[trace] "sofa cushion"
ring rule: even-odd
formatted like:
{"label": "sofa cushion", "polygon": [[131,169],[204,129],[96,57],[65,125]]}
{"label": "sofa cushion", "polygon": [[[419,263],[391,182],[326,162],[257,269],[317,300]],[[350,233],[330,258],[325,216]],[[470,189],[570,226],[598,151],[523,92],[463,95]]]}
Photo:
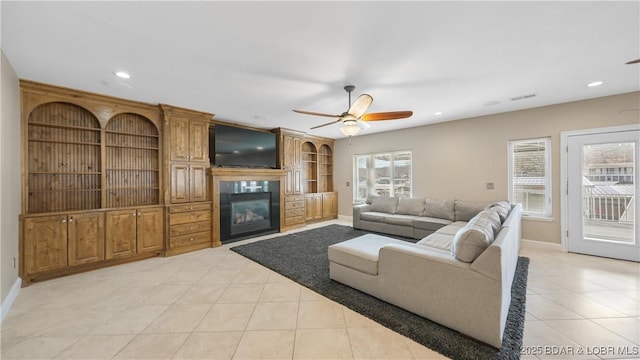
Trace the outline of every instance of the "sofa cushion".
{"label": "sofa cushion", "polygon": [[476,215],[483,210],[484,210],[488,202],[459,200],[455,200],[454,206],[455,214],[455,221],[468,221],[472,219]]}
{"label": "sofa cushion", "polygon": [[360,219],[364,221],[384,222],[385,215],[389,215],[387,213],[379,212],[367,211],[369,212],[364,212],[360,215]]}
{"label": "sofa cushion", "polygon": [[401,214],[418,216],[422,216],[425,208],[425,198],[414,198],[400,197],[396,209],[396,214]]}
{"label": "sofa cushion", "polygon": [[472,219],[469,223],[474,224],[480,222],[483,226],[487,226],[487,223],[492,229],[492,236],[491,241],[493,241],[493,235],[499,231],[502,223],[499,215],[495,208],[490,208],[482,211]]}
{"label": "sofa cushion", "polygon": [[481,216],[477,216],[465,226],[459,230],[453,238],[451,251],[453,256],[460,261],[469,263],[474,261],[494,240],[494,234],[492,222],[487,217]]}
{"label": "sofa cushion", "polygon": [[368,195],[365,202],[367,204],[372,204],[373,200],[373,199],[381,197],[377,195]]}
{"label": "sofa cushion", "polygon": [[454,208],[454,200],[442,200],[430,198],[425,198],[425,204],[424,211],[423,215],[427,217],[446,219],[452,221],[455,219]]}
{"label": "sofa cushion", "polygon": [[437,230],[437,233],[446,235],[450,235],[453,237],[458,231],[458,230],[467,225],[467,222],[464,222],[461,221],[457,222],[453,222],[448,225],[441,228]]}
{"label": "sofa cushion", "polygon": [[495,202],[490,204],[485,208],[488,209],[494,209],[498,214],[500,218],[501,223],[504,222],[508,215],[510,210],[511,210],[511,206],[510,202],[506,200],[502,200],[502,201]]}
{"label": "sofa cushion", "polygon": [[377,197],[372,199],[371,210],[377,212],[383,212],[393,214],[395,214],[398,201],[397,197]]}
{"label": "sofa cushion", "polygon": [[412,227],[415,219],[417,218],[416,216],[408,215],[397,214],[391,215],[387,214],[384,218],[384,223],[395,225],[399,225],[403,226]]}
{"label": "sofa cushion", "polygon": [[424,217],[418,217],[414,218],[413,223],[413,227],[420,229],[430,230],[431,231],[435,231],[447,225],[451,224],[450,220],[440,218],[428,217],[422,216]]}
{"label": "sofa cushion", "polygon": [[440,249],[449,251],[451,250],[452,242],[454,235],[444,234],[438,232],[427,236],[421,240],[416,243],[419,245],[426,246]]}

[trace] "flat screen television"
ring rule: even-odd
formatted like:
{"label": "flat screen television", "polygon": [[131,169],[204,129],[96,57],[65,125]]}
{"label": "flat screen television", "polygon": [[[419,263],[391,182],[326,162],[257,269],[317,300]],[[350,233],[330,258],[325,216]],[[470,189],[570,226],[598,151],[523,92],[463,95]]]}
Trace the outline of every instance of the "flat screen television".
{"label": "flat screen television", "polygon": [[210,160],[213,167],[267,168],[276,168],[277,164],[276,139],[276,134],[266,131],[255,130],[246,128],[217,124],[210,128],[209,136],[210,154]]}

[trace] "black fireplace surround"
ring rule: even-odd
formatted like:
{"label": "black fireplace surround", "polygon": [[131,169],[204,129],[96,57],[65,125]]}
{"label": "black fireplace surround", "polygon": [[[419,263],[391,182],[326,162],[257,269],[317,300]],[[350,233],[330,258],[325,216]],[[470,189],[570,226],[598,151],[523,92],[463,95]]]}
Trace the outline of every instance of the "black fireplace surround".
{"label": "black fireplace surround", "polygon": [[223,244],[255,236],[279,232],[280,228],[280,181],[258,180],[249,181],[221,181],[219,186],[220,208],[220,238]]}

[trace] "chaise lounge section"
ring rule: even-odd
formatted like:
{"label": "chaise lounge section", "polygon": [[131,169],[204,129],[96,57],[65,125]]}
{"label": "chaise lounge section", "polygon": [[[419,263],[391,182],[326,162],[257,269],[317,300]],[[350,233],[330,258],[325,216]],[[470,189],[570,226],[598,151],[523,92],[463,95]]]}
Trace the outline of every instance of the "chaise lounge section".
{"label": "chaise lounge section", "polygon": [[[450,221],[416,243],[399,240],[376,234],[369,234],[330,246],[328,251],[331,279],[357,289],[498,348],[501,344],[511,299],[511,288],[517,262],[521,236],[521,207],[504,201],[492,204],[466,221]],[[394,229],[408,232],[409,226],[384,223]],[[410,229],[415,235],[415,226]]]}

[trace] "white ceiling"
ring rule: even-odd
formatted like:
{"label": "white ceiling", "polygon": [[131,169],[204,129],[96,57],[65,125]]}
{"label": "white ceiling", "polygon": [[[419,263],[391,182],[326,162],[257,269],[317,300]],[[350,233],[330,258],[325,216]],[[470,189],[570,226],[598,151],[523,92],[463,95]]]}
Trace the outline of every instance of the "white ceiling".
{"label": "white ceiling", "polygon": [[[480,2],[60,2],[1,2],[1,47],[20,78],[156,104],[163,103],[214,113],[217,119],[263,128],[285,127],[332,138],[343,137],[337,124],[312,131],[308,129],[332,119],[292,113],[293,109],[339,114],[348,108],[345,84],[356,84],[355,96],[367,92],[376,99],[368,112],[413,110],[413,118],[373,123],[363,134],[636,91],[640,91],[640,65],[624,64],[640,57],[640,2]],[[124,81],[113,76],[118,69],[130,72],[131,78]],[[588,88],[586,84],[603,80],[603,86]],[[509,99],[530,94],[536,97],[514,101]]]}

